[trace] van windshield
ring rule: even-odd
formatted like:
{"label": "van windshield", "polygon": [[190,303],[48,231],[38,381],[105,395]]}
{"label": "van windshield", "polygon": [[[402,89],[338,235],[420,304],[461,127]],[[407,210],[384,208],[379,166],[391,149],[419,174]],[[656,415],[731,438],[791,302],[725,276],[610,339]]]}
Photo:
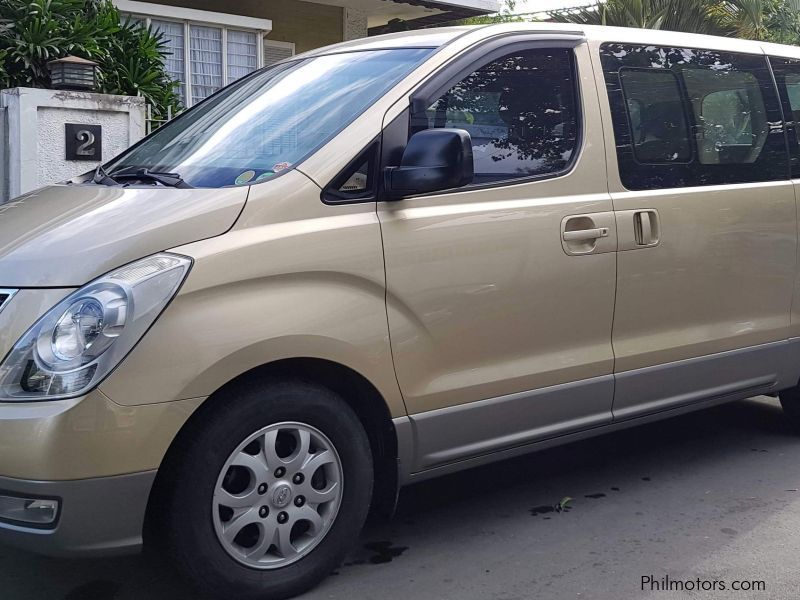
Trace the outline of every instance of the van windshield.
{"label": "van windshield", "polygon": [[[387,50],[361,51],[319,56],[282,63],[246,78],[221,91],[158,130],[138,145],[122,154],[104,167],[110,178],[128,182],[144,169],[153,174],[174,174],[193,187],[216,188],[264,181],[290,168],[328,141],[430,54],[430,48],[402,48]],[[145,183],[155,183],[161,179],[150,177]]]}

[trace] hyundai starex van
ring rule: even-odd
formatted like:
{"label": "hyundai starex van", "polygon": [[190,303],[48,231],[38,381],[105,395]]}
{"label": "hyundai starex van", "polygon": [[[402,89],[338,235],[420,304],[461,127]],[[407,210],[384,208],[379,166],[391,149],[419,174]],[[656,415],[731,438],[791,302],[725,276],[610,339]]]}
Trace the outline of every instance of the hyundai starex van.
{"label": "hyundai starex van", "polygon": [[370,509],[390,514],[400,485],[731,400],[778,392],[788,419],[800,424],[800,282],[796,186],[800,185],[800,48],[656,31],[514,23],[500,26],[444,28],[369,38],[312,51],[261,70],[222,90],[91,173],[20,197],[0,207],[0,542],[52,555],[93,555],[137,550],[144,541],[164,550],[196,586],[223,598],[284,598],[306,590],[332,572],[356,539]]}

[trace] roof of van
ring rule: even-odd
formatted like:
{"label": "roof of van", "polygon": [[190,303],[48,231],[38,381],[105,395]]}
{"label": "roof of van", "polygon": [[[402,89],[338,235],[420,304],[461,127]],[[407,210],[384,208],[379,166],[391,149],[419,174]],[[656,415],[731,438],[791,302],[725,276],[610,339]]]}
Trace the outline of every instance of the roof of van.
{"label": "roof of van", "polygon": [[479,33],[481,38],[518,32],[547,34],[560,33],[582,35],[586,40],[646,44],[679,47],[711,48],[726,51],[760,54],[764,52],[783,56],[800,58],[800,47],[739,39],[659,30],[541,22],[503,23],[502,24],[433,28],[380,35],[341,43],[311,51],[305,55],[327,54],[334,52],[411,47],[440,47],[466,34]]}

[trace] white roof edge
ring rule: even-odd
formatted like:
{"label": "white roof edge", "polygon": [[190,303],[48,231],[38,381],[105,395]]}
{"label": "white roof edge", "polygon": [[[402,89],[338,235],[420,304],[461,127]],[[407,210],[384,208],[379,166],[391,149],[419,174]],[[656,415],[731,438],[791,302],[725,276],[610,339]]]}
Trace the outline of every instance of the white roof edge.
{"label": "white roof edge", "polygon": [[761,42],[761,45],[764,50],[764,53],[769,55],[787,58],[800,58],[800,47],[791,45],[779,44],[767,42]]}
{"label": "white roof edge", "polygon": [[267,33],[272,30],[272,21],[268,19],[244,16],[227,13],[215,12],[134,0],[113,0],[113,4],[122,12],[153,17],[161,17],[167,19],[182,21],[192,21],[213,24],[228,27],[255,30]]}

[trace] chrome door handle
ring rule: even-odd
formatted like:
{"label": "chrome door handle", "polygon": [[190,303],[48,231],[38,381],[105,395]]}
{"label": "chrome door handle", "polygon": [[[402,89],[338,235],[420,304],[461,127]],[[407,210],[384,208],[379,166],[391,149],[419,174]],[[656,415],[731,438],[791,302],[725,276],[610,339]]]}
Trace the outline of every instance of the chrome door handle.
{"label": "chrome door handle", "polygon": [[594,240],[599,238],[608,237],[609,233],[609,228],[606,227],[594,228],[570,231],[564,231],[561,238],[565,241],[583,241]]}

